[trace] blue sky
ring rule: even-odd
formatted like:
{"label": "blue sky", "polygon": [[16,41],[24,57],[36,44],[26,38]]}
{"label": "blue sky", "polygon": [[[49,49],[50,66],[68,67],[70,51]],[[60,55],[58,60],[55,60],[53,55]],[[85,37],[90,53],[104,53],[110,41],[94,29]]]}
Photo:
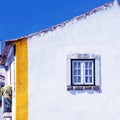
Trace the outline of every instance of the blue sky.
{"label": "blue sky", "polygon": [[14,39],[23,36],[25,36],[32,33],[37,32],[43,29],[48,28],[64,21],[72,18],[85,12],[89,11],[94,8],[98,7],[106,3],[113,1],[114,0],[0,0],[0,39],[4,41],[5,40]]}

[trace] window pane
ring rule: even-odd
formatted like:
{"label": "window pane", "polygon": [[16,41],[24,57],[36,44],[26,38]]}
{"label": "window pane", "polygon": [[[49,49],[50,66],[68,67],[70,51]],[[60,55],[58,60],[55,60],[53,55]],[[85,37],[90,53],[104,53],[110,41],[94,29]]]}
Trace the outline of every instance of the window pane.
{"label": "window pane", "polygon": [[87,84],[88,80],[88,77],[85,77],[85,81]]}
{"label": "window pane", "polygon": [[85,70],[85,75],[88,75],[88,70]]}
{"label": "window pane", "polygon": [[73,82],[77,82],[77,77],[75,75],[74,78]]}
{"label": "window pane", "polygon": [[81,77],[79,75],[78,77],[78,81],[80,84],[81,80]]}
{"label": "window pane", "polygon": [[78,75],[81,75],[81,71],[82,70],[78,69]]}
{"label": "window pane", "polygon": [[77,70],[74,70],[74,75],[77,75]]}
{"label": "window pane", "polygon": [[89,82],[92,83],[92,76],[89,77]]}
{"label": "window pane", "polygon": [[89,70],[89,75],[92,75],[92,69]]}
{"label": "window pane", "polygon": [[77,68],[77,62],[74,62],[74,68]]}
{"label": "window pane", "polygon": [[78,68],[82,67],[81,66],[81,63],[79,61],[78,63]]}
{"label": "window pane", "polygon": [[85,62],[85,68],[88,68],[88,62]]}
{"label": "window pane", "polygon": [[92,68],[92,62],[89,62],[89,68]]}

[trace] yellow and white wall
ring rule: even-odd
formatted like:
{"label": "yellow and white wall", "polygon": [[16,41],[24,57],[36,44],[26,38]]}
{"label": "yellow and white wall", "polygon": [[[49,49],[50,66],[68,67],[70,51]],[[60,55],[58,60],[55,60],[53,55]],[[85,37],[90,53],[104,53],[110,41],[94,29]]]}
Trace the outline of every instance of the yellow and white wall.
{"label": "yellow and white wall", "polygon": [[[11,85],[12,87],[12,120],[28,120],[28,65],[27,67],[28,61],[28,56],[27,39],[23,39],[19,41],[12,41],[8,43],[6,41],[5,53],[3,54],[6,54],[5,67],[6,71],[5,80],[6,81],[5,85]],[[10,118],[10,116],[7,117],[6,115],[3,116],[8,118],[5,118],[6,120]],[[8,48],[8,52],[7,49],[7,47]],[[7,51],[7,54],[6,52]]]}
{"label": "yellow and white wall", "polygon": [[15,98],[16,98],[14,102],[16,107],[15,108],[15,120],[28,120],[28,52],[27,43],[27,39],[22,39],[22,40],[14,42],[13,43],[15,46],[15,61],[16,59],[15,65],[16,67],[15,74],[16,72],[15,77]]}
{"label": "yellow and white wall", "polygon": [[[89,16],[88,17],[78,21],[74,20],[68,23],[63,27],[56,28],[56,30],[38,34],[25,38],[17,40],[12,42],[15,46],[15,102],[16,100],[15,109],[15,120],[97,120],[119,120],[120,116],[120,106],[119,102],[120,96],[120,79],[120,69],[119,65],[120,57],[120,45],[120,36],[119,32],[120,26],[120,11],[119,7],[116,3],[115,5],[111,6],[106,10],[100,11]],[[100,55],[101,57],[101,82],[102,84],[101,89],[101,93],[93,92],[94,93],[86,92],[82,92],[84,93],[73,91],[71,92],[66,90],[67,88],[67,82],[69,81],[67,75],[67,55],[78,54],[87,54],[85,53]]]}

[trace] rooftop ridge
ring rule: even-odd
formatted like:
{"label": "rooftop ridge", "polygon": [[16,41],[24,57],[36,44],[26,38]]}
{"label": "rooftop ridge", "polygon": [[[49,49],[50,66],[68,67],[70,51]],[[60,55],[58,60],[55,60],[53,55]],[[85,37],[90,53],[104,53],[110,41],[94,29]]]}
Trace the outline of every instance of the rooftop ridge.
{"label": "rooftop ridge", "polygon": [[43,33],[48,33],[49,31],[53,31],[57,29],[55,28],[62,27],[63,27],[68,23],[72,21],[78,20],[77,21],[84,19],[89,16],[100,11],[100,10],[104,10],[105,9],[106,10],[112,7],[114,3],[116,0],[112,1],[114,2],[110,2],[103,5],[99,7],[93,9],[89,11],[75,17],[69,20],[67,20],[61,23],[46,29],[42,30],[38,32],[33,33],[26,36],[21,37],[16,39],[8,40],[6,40],[6,42],[15,41],[17,41],[21,39],[28,38],[29,38],[35,35],[41,35]]}

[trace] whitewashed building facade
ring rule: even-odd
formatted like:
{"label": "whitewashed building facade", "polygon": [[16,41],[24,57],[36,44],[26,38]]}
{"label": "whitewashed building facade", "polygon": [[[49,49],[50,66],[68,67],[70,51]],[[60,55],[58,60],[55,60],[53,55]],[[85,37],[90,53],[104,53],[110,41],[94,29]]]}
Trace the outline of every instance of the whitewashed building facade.
{"label": "whitewashed building facade", "polygon": [[[3,56],[3,65],[7,66],[7,56],[9,52],[8,46],[14,49],[14,54],[11,55],[14,56],[14,82],[12,82],[14,87],[14,102],[13,102],[15,109],[13,118],[16,120],[83,120],[120,120],[120,105],[119,101],[120,97],[120,35],[119,31],[120,29],[120,8],[119,4],[116,0],[113,2],[111,2],[84,14],[76,17],[71,20],[64,22],[49,29],[21,38],[14,40],[6,41],[5,48]],[[9,66],[13,65],[11,63]]]}

